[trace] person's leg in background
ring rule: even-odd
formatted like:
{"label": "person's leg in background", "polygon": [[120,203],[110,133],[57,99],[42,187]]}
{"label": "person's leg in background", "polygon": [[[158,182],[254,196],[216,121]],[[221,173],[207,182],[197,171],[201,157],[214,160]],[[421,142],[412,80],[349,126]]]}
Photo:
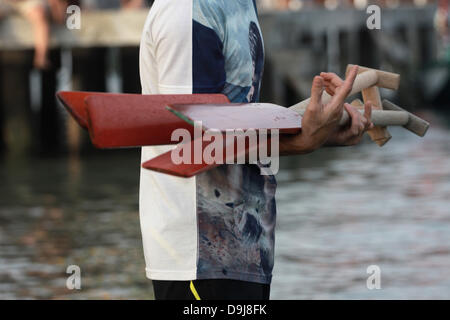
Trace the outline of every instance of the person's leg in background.
{"label": "person's leg in background", "polygon": [[121,4],[122,8],[127,9],[135,9],[142,8],[144,5],[144,0],[121,0]]}
{"label": "person's leg in background", "polygon": [[35,51],[34,60],[34,66],[39,69],[46,69],[49,65],[48,57],[49,37],[49,24],[46,15],[45,6],[41,1],[35,0],[27,1],[18,4],[20,13],[31,23],[33,27],[34,37]]}
{"label": "person's leg in background", "polygon": [[68,6],[73,4],[78,5],[79,5],[79,1],[56,0],[55,0],[47,0],[48,2],[49,7],[52,19],[52,22],[55,22],[59,24],[63,24],[65,21],[67,13],[66,10]]}

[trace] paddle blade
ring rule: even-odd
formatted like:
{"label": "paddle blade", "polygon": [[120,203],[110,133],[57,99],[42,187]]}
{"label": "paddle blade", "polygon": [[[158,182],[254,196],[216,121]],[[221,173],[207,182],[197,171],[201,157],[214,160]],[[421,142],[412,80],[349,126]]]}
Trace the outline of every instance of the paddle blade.
{"label": "paddle blade", "polygon": [[92,92],[74,91],[61,91],[56,93],[56,97],[81,127],[88,130],[88,125],[86,109],[85,104],[85,99],[88,95],[95,94],[100,95],[105,93]]}
{"label": "paddle blade", "polygon": [[181,119],[192,125],[197,121],[201,122],[203,130],[213,129],[224,132],[228,130],[244,130],[253,129],[257,130],[264,129],[277,129],[281,133],[287,133],[294,134],[299,132],[301,127],[301,116],[296,112],[287,108],[273,104],[263,103],[252,103],[248,104],[205,104],[201,105],[195,104],[172,104],[168,106],[169,110]]}
{"label": "paddle blade", "polygon": [[[212,142],[204,140],[200,138],[185,144],[183,153],[175,149],[162,154],[142,164],[142,167],[146,169],[179,177],[189,178],[206,171],[227,163],[237,163],[237,159],[246,159],[246,156],[250,153],[257,154],[259,146],[259,143],[251,144],[246,141],[244,148],[238,147],[237,140],[233,139],[228,142],[224,135],[223,139],[221,155],[216,157],[216,161],[209,161],[209,164],[205,160],[206,158],[204,152],[206,147],[208,147]],[[177,164],[174,159],[177,155],[184,154],[184,152],[188,152],[190,156],[181,163]],[[270,143],[270,138],[268,138],[266,143]],[[195,158],[195,154],[197,154],[197,159]]]}
{"label": "paddle blade", "polygon": [[[168,151],[142,164],[142,167],[146,169],[166,174],[174,176],[187,178],[192,177],[200,173],[205,171],[216,167],[221,164],[207,164],[202,160],[200,164],[195,164],[192,158],[190,164],[175,164],[172,160],[172,151]],[[195,143],[192,141],[186,145],[186,148],[190,148],[192,156],[194,153],[194,147]],[[199,140],[202,150],[208,143]]]}
{"label": "paddle blade", "polygon": [[188,95],[90,95],[85,99],[87,110],[89,131],[92,142],[97,148],[133,147],[155,145],[165,145],[177,143],[170,140],[174,129],[187,129],[193,136],[193,127],[167,110],[166,106],[170,104],[193,104],[216,103],[229,103],[228,97],[221,94],[190,94]]}

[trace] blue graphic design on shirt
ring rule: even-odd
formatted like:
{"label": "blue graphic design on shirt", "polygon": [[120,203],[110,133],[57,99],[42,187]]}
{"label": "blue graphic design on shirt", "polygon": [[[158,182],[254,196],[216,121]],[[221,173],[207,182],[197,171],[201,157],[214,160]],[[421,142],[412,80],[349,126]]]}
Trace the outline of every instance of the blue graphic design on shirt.
{"label": "blue graphic design on shirt", "polygon": [[225,85],[226,77],[224,65],[225,65],[225,60],[223,54],[223,43],[212,29],[208,28],[193,20],[193,34],[195,35],[193,38],[193,85],[195,93],[199,93],[222,92]]}
{"label": "blue graphic design on shirt", "polygon": [[[225,165],[197,176],[197,209],[199,233],[199,251],[197,273],[197,279],[224,278],[265,283],[270,283],[274,256],[274,232],[276,211],[275,200],[276,182],[274,176],[264,176],[260,174],[260,168],[256,165]],[[193,17],[193,93],[223,93],[233,102],[257,102],[259,98],[264,59],[263,43],[257,17],[256,7],[253,0],[194,0]]]}

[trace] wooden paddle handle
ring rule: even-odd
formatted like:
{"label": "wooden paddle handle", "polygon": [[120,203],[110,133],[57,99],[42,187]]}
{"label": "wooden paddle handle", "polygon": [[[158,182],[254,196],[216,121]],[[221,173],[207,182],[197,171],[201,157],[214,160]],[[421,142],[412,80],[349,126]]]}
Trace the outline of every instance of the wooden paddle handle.
{"label": "wooden paddle handle", "polygon": [[[394,110],[372,110],[372,115],[371,120],[374,125],[379,126],[405,126],[409,124],[411,120],[410,117],[410,113],[404,110],[400,111]],[[344,110],[342,117],[339,123],[340,126],[348,125],[350,121],[350,117],[347,111]],[[358,99],[350,103],[355,107],[356,107],[361,114],[364,114],[364,104]],[[298,114],[303,115],[307,108],[302,108]],[[418,118],[422,121],[424,120]]]}
{"label": "wooden paddle handle", "polygon": [[[368,133],[372,141],[373,141],[380,147],[387,143],[392,137],[391,135],[385,126],[379,126],[375,124],[374,128],[368,131]],[[382,110],[382,104],[378,86],[373,86],[362,90],[362,96],[364,102],[371,101],[372,105],[372,110]]]}
{"label": "wooden paddle handle", "polygon": [[[374,125],[386,127],[387,126],[403,126],[407,125],[410,119],[409,113],[405,111],[377,110],[373,110],[371,120]],[[345,110],[340,122],[340,125],[346,125],[350,122],[350,117]],[[360,113],[364,115],[364,109],[358,108]]]}
{"label": "wooden paddle handle", "polygon": [[[374,125],[383,127],[392,126],[402,126],[419,136],[423,137],[426,133],[430,125],[428,122],[416,116],[387,100],[383,100],[382,104],[385,110],[372,110],[371,120]],[[351,102],[352,106],[356,107],[361,114],[364,114],[364,104],[360,99],[356,99]],[[350,117],[346,110],[344,110],[343,115],[339,123],[340,126],[349,125]],[[306,110],[306,106],[299,110],[299,114],[303,115]]]}
{"label": "wooden paddle handle", "polygon": [[[376,72],[378,76],[378,80],[376,85],[379,87],[394,90],[398,90],[400,82],[400,75],[395,73],[378,70],[361,66],[358,66],[358,72],[361,73],[372,70]],[[348,64],[346,71],[346,75],[350,69],[354,66],[353,64]]]}
{"label": "wooden paddle handle", "polygon": [[[375,70],[369,70],[371,71],[366,71],[357,75],[354,82],[352,89],[349,95],[350,96],[360,92],[364,89],[375,85],[378,81],[378,76]],[[306,109],[310,102],[310,98],[302,101],[290,107],[294,111],[298,112],[302,110]],[[329,94],[324,91],[322,95],[322,102],[325,104],[329,102],[332,98]]]}
{"label": "wooden paddle handle", "polygon": [[430,123],[424,120],[413,114],[408,112],[400,107],[387,100],[383,100],[382,103],[384,110],[390,110],[407,112],[409,114],[409,118],[408,122],[404,125],[404,128],[421,137],[425,136],[426,133],[430,126]]}

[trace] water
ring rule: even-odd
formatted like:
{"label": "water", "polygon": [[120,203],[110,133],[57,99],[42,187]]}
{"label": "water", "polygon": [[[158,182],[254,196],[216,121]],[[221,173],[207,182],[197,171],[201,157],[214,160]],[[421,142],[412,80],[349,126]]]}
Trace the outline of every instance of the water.
{"label": "water", "polygon": [[[425,139],[419,139],[408,132],[400,129],[389,129],[394,137],[382,150],[369,143],[350,149],[327,150],[309,157],[290,161],[291,169],[280,173],[278,195],[277,257],[272,294],[272,298],[318,299],[367,299],[378,298],[389,299],[450,298],[450,137],[448,129],[437,128],[430,131]],[[367,268],[376,264],[381,270],[381,290],[367,290]]]}
{"label": "water", "polygon": [[[435,124],[425,139],[421,139],[402,129],[390,129],[394,138],[382,149],[369,142],[353,148],[326,149],[307,156],[284,158],[278,175],[279,187],[277,192],[278,214],[276,240],[276,257],[272,290],[272,299],[364,299],[408,299],[450,298],[450,131],[446,125],[440,126]],[[62,159],[36,159],[22,162],[6,161],[0,169],[0,299],[153,299],[151,282],[145,278],[138,214],[138,151],[121,154],[106,151],[99,156],[82,157],[81,162]],[[81,266],[82,273],[82,289],[71,291],[66,288],[66,267],[72,264]],[[381,290],[369,290],[366,285],[367,267],[375,264],[381,269]]]}
{"label": "water", "polygon": [[[82,159],[81,163],[58,159],[35,160],[25,163],[10,163],[0,169],[1,184],[0,227],[0,299],[19,298],[60,299],[85,298],[94,299],[133,299],[153,297],[151,283],[145,277],[138,214],[138,192],[139,156],[137,151],[131,154],[119,155],[106,151],[103,156]],[[66,287],[66,268],[70,265],[77,265],[81,267],[82,277],[82,290],[69,291]]]}

